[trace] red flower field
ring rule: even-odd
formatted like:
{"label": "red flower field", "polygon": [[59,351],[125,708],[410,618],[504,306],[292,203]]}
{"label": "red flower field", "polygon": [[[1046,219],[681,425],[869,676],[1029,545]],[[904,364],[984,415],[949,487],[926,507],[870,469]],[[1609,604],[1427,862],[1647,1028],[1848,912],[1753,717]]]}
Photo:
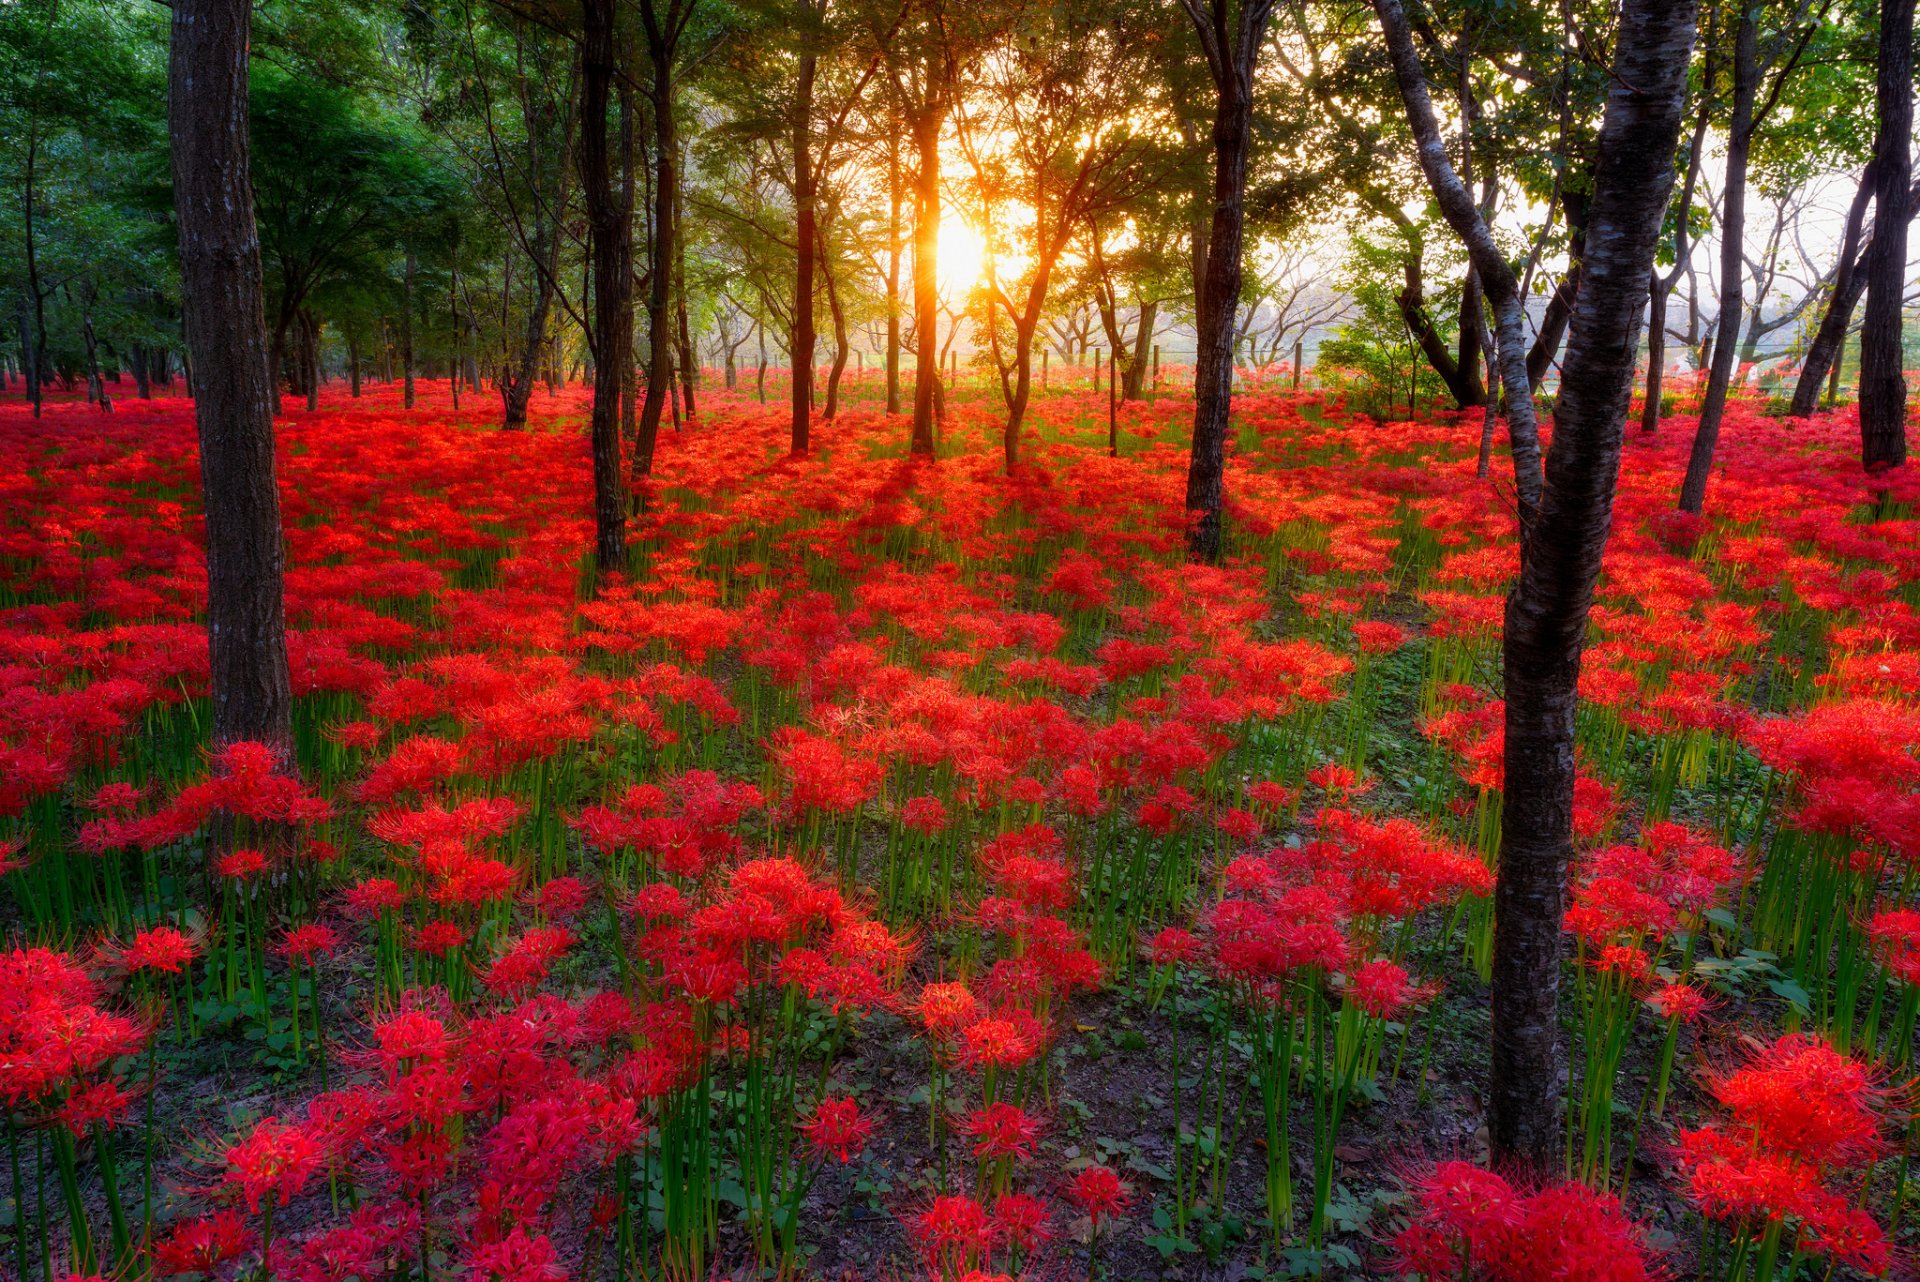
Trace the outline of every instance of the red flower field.
{"label": "red flower field", "polygon": [[1224,563],[1183,558],[1188,394],[1126,404],[1109,458],[1105,400],[1077,391],[1036,401],[1022,470],[1003,475],[995,407],[957,398],[934,461],[908,458],[906,431],[855,380],[853,400],[793,459],[784,410],[717,390],[661,450],[629,528],[632,575],[593,594],[586,391],[538,392],[529,431],[496,431],[493,403],[429,383],[411,412],[382,384],[278,424],[298,776],[249,743],[208,756],[206,589],[193,411],[182,399],[0,409],[0,830],[8,948],[0,954],[0,1071],[10,1179],[0,1272],[39,1282],[68,1278],[490,1279],[1423,1277],[1429,1279],[1827,1278],[1905,1272],[1920,1103],[1911,1088],[1920,975],[1920,477],[1861,474],[1851,411],[1804,423],[1732,407],[1705,520],[1672,510],[1693,426],[1685,403],[1655,437],[1631,435],[1581,685],[1576,881],[1566,913],[1566,1165],[1531,1182],[1483,1169],[1486,994],[1501,783],[1500,624],[1517,557],[1511,481],[1475,479],[1480,414],[1380,424],[1311,394],[1251,386],[1236,398]]}

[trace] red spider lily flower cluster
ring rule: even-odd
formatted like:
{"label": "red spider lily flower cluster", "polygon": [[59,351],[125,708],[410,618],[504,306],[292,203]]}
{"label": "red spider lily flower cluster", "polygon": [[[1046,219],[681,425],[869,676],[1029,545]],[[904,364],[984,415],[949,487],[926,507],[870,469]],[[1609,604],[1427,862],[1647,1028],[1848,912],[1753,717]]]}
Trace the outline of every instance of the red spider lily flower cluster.
{"label": "red spider lily flower cluster", "polygon": [[1802,1227],[1798,1248],[1877,1275],[1887,1271],[1892,1246],[1874,1217],[1833,1184],[1842,1173],[1866,1164],[1886,1151],[1886,1094],[1869,1066],[1839,1052],[1818,1037],[1791,1034],[1755,1051],[1744,1064],[1708,1076],[1708,1091],[1726,1111],[1726,1119],[1681,1132],[1675,1153],[1692,1197],[1707,1216],[1755,1234],[1790,1220]]}
{"label": "red spider lily flower cluster", "polygon": [[1667,1275],[1648,1243],[1646,1232],[1627,1216],[1617,1198],[1570,1182],[1532,1190],[1518,1188],[1498,1174],[1458,1160],[1442,1162],[1409,1182],[1414,1205],[1411,1223],[1392,1239],[1393,1267],[1397,1274],[1437,1282],[1463,1278],[1475,1282],[1527,1282],[1546,1277],[1573,1282],[1651,1282]]}

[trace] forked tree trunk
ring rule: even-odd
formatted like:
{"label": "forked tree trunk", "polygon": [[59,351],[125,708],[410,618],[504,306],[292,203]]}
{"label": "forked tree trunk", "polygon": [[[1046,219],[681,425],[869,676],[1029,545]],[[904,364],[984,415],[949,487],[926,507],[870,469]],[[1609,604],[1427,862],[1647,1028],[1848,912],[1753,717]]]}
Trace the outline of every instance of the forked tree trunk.
{"label": "forked tree trunk", "polygon": [[1877,166],[1869,160],[1847,213],[1827,306],[1805,356],[1788,414],[1793,417],[1811,417],[1830,371],[1837,367],[1837,360],[1859,298],[1866,285],[1866,273],[1862,272],[1861,244],[1867,210],[1875,194]]}
{"label": "forked tree trunk", "polygon": [[1186,492],[1187,548],[1190,559],[1215,562],[1221,554],[1225,448],[1232,401],[1234,322],[1241,291],[1245,188],[1251,121],[1253,76],[1274,0],[1241,0],[1231,29],[1224,4],[1203,5],[1202,0],[1181,0],[1199,39],[1217,93],[1212,136],[1214,164],[1212,217],[1205,240],[1205,271],[1199,286],[1194,422]]}
{"label": "forked tree trunk", "polygon": [[1913,37],[1915,0],[1882,0],[1878,55],[1876,160],[1874,241],[1866,264],[1867,292],[1861,339],[1860,415],[1863,466],[1871,473],[1902,464],[1906,458],[1906,388],[1903,374],[1902,309],[1905,280],[1913,102]]}
{"label": "forked tree trunk", "polygon": [[1720,312],[1716,322],[1712,361],[1700,416],[1678,502],[1680,510],[1699,515],[1703,507],[1732,376],[1743,317],[1744,235],[1747,176],[1760,71],[1758,45],[1758,6],[1741,6],[1735,41],[1734,81],[1721,221]]}
{"label": "forked tree trunk", "polygon": [[624,570],[626,505],[621,457],[620,416],[623,370],[631,360],[631,247],[632,209],[613,182],[608,130],[615,65],[616,0],[585,0],[583,8],[581,133],[578,151],[582,191],[587,211],[593,301],[592,316],[593,396],[590,421],[594,488],[596,574],[603,576]]}
{"label": "forked tree trunk", "polygon": [[[1523,545],[1540,500],[1540,450],[1527,358],[1528,349],[1518,282],[1510,263],[1498,247],[1476,201],[1449,161],[1406,15],[1399,0],[1374,0],[1422,166],[1443,216],[1465,246],[1479,287],[1492,311],[1499,381],[1505,395]],[[1473,332],[1463,336],[1462,356],[1479,345],[1479,307],[1474,307]]]}
{"label": "forked tree trunk", "polygon": [[283,615],[283,553],[272,416],[275,396],[267,360],[260,257],[250,182],[248,119],[249,0],[174,0],[171,11],[170,124],[173,187],[179,235],[184,323],[189,342],[199,352],[194,385],[207,539],[208,617],[214,745],[249,739],[265,743],[291,765],[291,694]]}
{"label": "forked tree trunk", "polygon": [[1599,139],[1581,285],[1573,307],[1541,502],[1507,606],[1504,640],[1505,712],[1505,787],[1495,904],[1491,1051],[1488,1089],[1490,1145],[1495,1162],[1547,1174],[1559,1164],[1564,1137],[1557,1040],[1565,874],[1572,852],[1577,687],[1591,601],[1609,531],[1649,275],[1670,190],[1697,14],[1694,0],[1624,0],[1610,89]]}

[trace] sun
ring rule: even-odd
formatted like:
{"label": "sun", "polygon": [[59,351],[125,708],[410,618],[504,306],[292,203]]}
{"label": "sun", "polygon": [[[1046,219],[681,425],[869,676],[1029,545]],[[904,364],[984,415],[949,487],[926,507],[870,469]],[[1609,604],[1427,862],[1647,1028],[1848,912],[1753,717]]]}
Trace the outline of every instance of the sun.
{"label": "sun", "polygon": [[938,234],[937,276],[940,290],[956,305],[985,277],[985,241],[974,228],[955,211],[949,209],[943,215]]}

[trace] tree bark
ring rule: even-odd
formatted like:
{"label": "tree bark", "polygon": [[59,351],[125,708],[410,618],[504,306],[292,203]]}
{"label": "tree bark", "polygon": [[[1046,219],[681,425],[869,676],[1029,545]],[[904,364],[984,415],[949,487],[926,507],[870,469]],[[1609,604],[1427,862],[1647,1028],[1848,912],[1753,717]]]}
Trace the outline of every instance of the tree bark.
{"label": "tree bark", "polygon": [[592,314],[593,396],[590,419],[594,488],[596,574],[603,577],[626,569],[626,507],[619,418],[624,369],[631,361],[631,256],[632,206],[613,182],[608,132],[615,64],[614,34],[617,0],[585,0],[583,6],[581,135],[578,150],[581,186],[587,212],[592,280]]}
{"label": "tree bark", "polygon": [[[1466,246],[1473,270],[1493,314],[1500,383],[1505,393],[1524,548],[1541,495],[1539,442],[1527,361],[1527,343],[1518,283],[1512,267],[1498,247],[1476,201],[1449,161],[1410,28],[1400,0],[1374,0],[1417,148],[1420,163],[1446,221]],[[1473,333],[1462,336],[1477,345],[1479,324],[1476,316]]]}
{"label": "tree bark", "polygon": [[814,304],[817,245],[816,212],[817,185],[811,143],[813,92],[818,59],[809,52],[800,56],[791,127],[796,225],[796,265],[789,353],[792,376],[790,394],[790,451],[797,456],[808,453],[816,340]]}
{"label": "tree bark", "polygon": [[889,256],[886,283],[886,413],[899,414],[901,404],[900,358],[901,354],[901,322],[899,292],[901,259],[904,246],[902,235],[902,211],[904,195],[899,158],[899,130],[890,128],[888,149],[889,233]]}
{"label": "tree bark", "polygon": [[1253,72],[1272,11],[1272,0],[1241,0],[1233,29],[1229,30],[1225,5],[1181,0],[1199,39],[1216,91],[1212,141],[1215,162],[1211,219],[1205,244],[1205,270],[1199,290],[1194,421],[1186,494],[1188,556],[1193,559],[1213,563],[1221,555],[1225,449],[1232,401],[1234,322],[1242,284],[1245,187],[1251,122]]}
{"label": "tree bark", "polygon": [[1862,265],[1861,246],[1867,209],[1875,194],[1877,166],[1869,160],[1848,211],[1827,306],[1804,359],[1788,415],[1802,418],[1812,416],[1831,368],[1835,367],[1858,300],[1866,285],[1866,275],[1859,270]]}
{"label": "tree bark", "polygon": [[[683,208],[676,208],[673,254],[673,279],[675,294],[675,318],[676,364],[680,377],[681,400],[685,419],[690,420],[696,416],[696,392],[700,377],[700,366],[690,332],[686,274],[685,236],[686,224]],[[676,200],[681,197],[677,189]]]}
{"label": "tree bark", "polygon": [[934,426],[939,380],[937,253],[941,212],[939,181],[939,142],[943,113],[929,105],[916,114],[911,122],[916,151],[917,169],[913,188],[915,217],[913,279],[916,349],[916,364],[910,453],[931,458],[935,451]]}
{"label": "tree bark", "polygon": [[291,690],[284,630],[282,539],[272,416],[275,398],[266,352],[260,250],[253,210],[249,158],[248,57],[251,9],[248,0],[174,0],[171,13],[170,126],[173,187],[180,245],[184,323],[190,345],[198,350],[195,404],[206,523],[210,663],[214,745],[244,740],[263,742],[291,766]]}
{"label": "tree bark", "polygon": [[1702,511],[1734,367],[1743,315],[1745,201],[1756,97],[1760,76],[1758,44],[1758,6],[1742,5],[1736,31],[1733,96],[1727,147],[1726,177],[1722,203],[1720,304],[1707,389],[1677,507],[1696,515]]}
{"label": "tree bark", "polygon": [[1861,337],[1860,417],[1863,467],[1875,473],[1902,464],[1906,458],[1906,387],[1903,374],[1902,311],[1905,280],[1913,105],[1913,39],[1915,0],[1882,0],[1877,64],[1876,213],[1873,242],[1866,266],[1867,287]]}
{"label": "tree bark", "polygon": [[829,422],[836,418],[839,405],[839,390],[850,353],[850,344],[845,310],[831,263],[828,259],[823,238],[820,257],[821,274],[825,285],[834,335],[834,348],[832,362],[828,374],[826,399],[823,409],[823,418]]}
{"label": "tree bark", "polygon": [[1557,1039],[1565,873],[1572,851],[1577,686],[1591,602],[1608,536],[1649,274],[1669,195],[1697,14],[1693,0],[1626,0],[1622,8],[1608,102],[1599,140],[1581,286],[1574,302],[1541,503],[1507,607],[1504,640],[1506,774],[1496,889],[1488,1123],[1494,1162],[1546,1175],[1557,1166],[1563,1137]]}
{"label": "tree bark", "polygon": [[40,284],[35,229],[35,181],[38,135],[30,125],[28,132],[22,191],[24,246],[28,298],[33,318],[33,337],[28,350],[28,378],[33,417],[37,419],[42,416],[47,342],[44,305],[45,291]]}
{"label": "tree bark", "polygon": [[678,142],[675,116],[678,43],[696,0],[672,0],[663,8],[659,0],[639,0],[651,75],[649,86],[649,108],[653,119],[655,179],[653,186],[654,205],[648,269],[649,352],[646,390],[636,434],[633,470],[638,477],[651,475],[659,428],[667,406],[673,369],[672,292],[673,247],[677,244],[678,174]]}
{"label": "tree bark", "polygon": [[1690,217],[1691,204],[1703,163],[1705,139],[1713,102],[1711,89],[1714,60],[1711,49],[1706,54],[1703,89],[1690,142],[1688,165],[1678,202],[1674,242],[1674,262],[1670,271],[1662,275],[1656,266],[1650,277],[1648,336],[1648,372],[1640,426],[1643,432],[1656,432],[1662,413],[1667,311],[1672,293],[1692,256]]}
{"label": "tree bark", "polygon": [[416,268],[416,258],[412,248],[407,248],[404,259],[403,298],[404,309],[401,327],[401,357],[404,384],[403,403],[406,409],[414,409],[416,398],[414,338],[414,321],[415,299],[414,284]]}

